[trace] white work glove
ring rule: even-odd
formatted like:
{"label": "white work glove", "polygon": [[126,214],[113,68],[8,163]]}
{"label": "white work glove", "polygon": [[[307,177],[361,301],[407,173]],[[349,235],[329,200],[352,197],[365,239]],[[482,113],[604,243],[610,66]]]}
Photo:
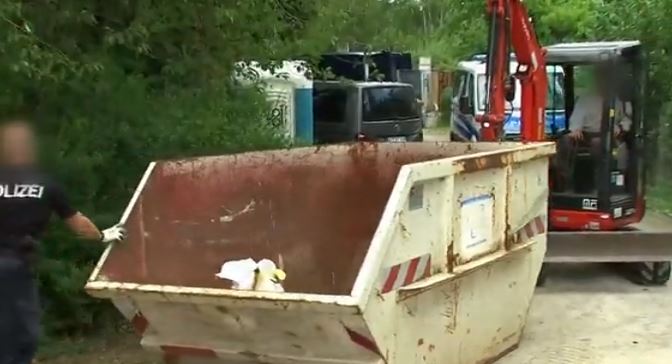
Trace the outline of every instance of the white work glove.
{"label": "white work glove", "polygon": [[102,236],[101,241],[104,243],[109,243],[117,241],[121,241],[125,239],[126,232],[125,228],[121,225],[116,225],[107,229],[106,229],[101,232]]}

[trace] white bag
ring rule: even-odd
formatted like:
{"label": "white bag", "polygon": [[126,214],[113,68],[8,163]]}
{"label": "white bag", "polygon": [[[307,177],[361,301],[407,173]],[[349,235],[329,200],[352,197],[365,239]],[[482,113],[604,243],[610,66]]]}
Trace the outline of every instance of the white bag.
{"label": "white bag", "polygon": [[215,274],[219,278],[233,281],[232,289],[244,290],[268,291],[273,292],[284,292],[281,282],[285,279],[285,272],[277,268],[276,264],[272,261],[268,259],[263,259],[257,263],[253,259],[249,258],[248,259],[225,262],[222,266],[219,273]]}

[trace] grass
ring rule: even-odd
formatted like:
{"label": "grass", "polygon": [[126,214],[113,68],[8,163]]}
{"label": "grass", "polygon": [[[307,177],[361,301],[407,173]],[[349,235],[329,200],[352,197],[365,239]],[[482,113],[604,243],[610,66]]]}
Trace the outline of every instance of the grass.
{"label": "grass", "polygon": [[163,363],[156,356],[143,350],[139,344],[141,339],[128,331],[104,330],[105,331],[91,336],[72,338],[64,338],[48,340],[41,345],[37,363],[42,364],[158,364]]}
{"label": "grass", "polygon": [[660,181],[648,189],[648,199],[647,201],[650,208],[657,211],[662,212],[669,215],[672,215],[672,184],[668,181]]}

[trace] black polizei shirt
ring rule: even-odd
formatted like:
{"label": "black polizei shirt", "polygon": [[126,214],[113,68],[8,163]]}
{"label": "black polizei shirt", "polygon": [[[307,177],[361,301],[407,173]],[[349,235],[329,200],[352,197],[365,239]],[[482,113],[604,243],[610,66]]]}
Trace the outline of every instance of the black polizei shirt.
{"label": "black polizei shirt", "polygon": [[70,205],[62,188],[47,176],[35,168],[23,167],[6,167],[0,167],[0,246],[13,244],[18,239],[26,238],[39,239],[45,231],[51,217],[54,213],[64,220],[78,213]]}

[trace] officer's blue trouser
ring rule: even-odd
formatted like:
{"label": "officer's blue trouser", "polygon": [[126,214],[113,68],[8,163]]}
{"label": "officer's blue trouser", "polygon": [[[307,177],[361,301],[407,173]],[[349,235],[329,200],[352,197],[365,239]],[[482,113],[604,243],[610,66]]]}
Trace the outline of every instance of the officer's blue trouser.
{"label": "officer's blue trouser", "polygon": [[5,255],[0,252],[0,364],[30,364],[36,352],[40,333],[40,308],[36,282],[28,264],[18,257]]}

